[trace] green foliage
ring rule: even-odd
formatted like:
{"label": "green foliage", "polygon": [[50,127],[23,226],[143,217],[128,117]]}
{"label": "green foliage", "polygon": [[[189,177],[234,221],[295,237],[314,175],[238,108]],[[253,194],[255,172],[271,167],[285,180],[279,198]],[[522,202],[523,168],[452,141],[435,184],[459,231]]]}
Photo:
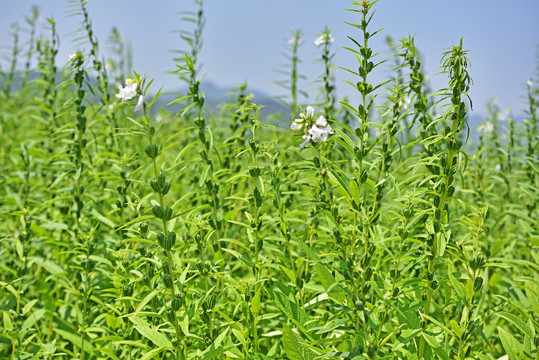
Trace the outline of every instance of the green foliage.
{"label": "green foliage", "polygon": [[[470,80],[468,54],[462,42],[447,49],[440,61],[449,86],[431,94],[412,36],[401,40],[402,48],[394,47],[397,63],[394,79],[371,85],[369,78],[383,61],[373,61],[379,52],[369,47],[369,40],[381,30],[370,30],[376,1],[352,2],[351,11],[358,15],[357,25],[352,22],[349,51],[358,60],[349,83],[358,91],[357,104],[350,100],[335,103],[329,28],[320,35],[322,74],[318,109],[310,108],[298,100],[300,31],[291,40],[291,81],[285,85],[291,93],[292,128],[304,135],[263,123],[264,106],[253,102],[244,83],[219,114],[207,111],[199,74],[204,17],[202,1],[196,1],[199,12],[186,14],[184,21],[195,24],[194,32],[179,32],[190,48],[177,59],[177,73],[190,87],[174,101],[184,108],[173,114],[166,105],[158,109],[160,89],[152,95],[152,82],[134,71],[119,92],[110,82],[84,0],[71,2],[71,12],[81,19],[80,37],[86,41],[90,52],[77,51],[61,71],[56,64],[59,43],[54,20],[50,20],[43,35],[35,25],[37,8],[27,20],[33,42],[23,49],[14,27],[12,55],[0,95],[0,359],[83,359],[500,359],[538,359],[539,333],[539,254],[537,88],[529,81],[527,119],[521,124],[491,104],[476,137],[468,122]],[[115,29],[110,39],[115,47],[112,76],[123,80],[130,63],[122,36]],[[19,83],[15,69],[23,53],[26,67]],[[25,76],[35,70],[37,77]]]}

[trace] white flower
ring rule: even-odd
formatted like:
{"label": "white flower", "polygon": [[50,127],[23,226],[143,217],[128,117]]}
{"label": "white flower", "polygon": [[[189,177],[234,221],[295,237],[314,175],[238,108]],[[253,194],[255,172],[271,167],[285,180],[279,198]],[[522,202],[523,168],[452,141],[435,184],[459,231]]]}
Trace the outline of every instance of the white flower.
{"label": "white flower", "polygon": [[496,164],[495,169],[496,171],[500,171],[501,169],[501,165],[500,164]]}
{"label": "white flower", "polygon": [[322,116],[320,116],[317,120],[315,124],[310,128],[308,132],[311,137],[312,142],[326,141],[329,135],[333,134],[331,126],[327,125],[327,120]]}
{"label": "white flower", "polygon": [[77,53],[74,53],[69,55],[69,60],[73,60],[77,58]]}
{"label": "white flower", "polygon": [[130,79],[126,79],[126,85],[125,87],[119,86],[119,93],[115,95],[123,101],[129,100],[135,97],[137,93],[138,84],[134,80]]}
{"label": "white flower", "polygon": [[[314,124],[319,127],[324,127],[328,126],[327,120],[326,120],[324,116],[321,115]],[[331,131],[331,128],[330,129]]]}
{"label": "white flower", "polygon": [[293,37],[288,40],[288,45],[293,46],[295,46],[298,42],[297,38],[295,37]]}
{"label": "white flower", "polygon": [[527,80],[526,85],[531,88],[533,84],[531,80]]}
{"label": "white flower", "polygon": [[313,107],[309,105],[306,109],[306,112],[305,117],[308,119],[312,118],[314,115],[314,109]]}
{"label": "white flower", "polygon": [[494,129],[494,125],[489,121],[488,120],[485,124],[481,124],[477,129],[479,133],[492,133]]}
{"label": "white flower", "polygon": [[410,98],[409,98],[406,96],[404,96],[402,100],[399,103],[399,104],[403,109],[404,110],[408,110],[410,103]]}
{"label": "white flower", "polygon": [[144,100],[144,96],[142,95],[140,95],[138,99],[138,101],[135,107],[134,111],[136,112],[142,109],[143,108]]}
{"label": "white flower", "polygon": [[311,139],[311,136],[309,134],[305,134],[303,137],[304,141],[301,145],[300,143],[300,148],[303,149],[307,146]]}
{"label": "white flower", "polygon": [[296,131],[300,130],[303,126],[303,123],[300,123],[295,121],[291,124],[290,129],[291,129],[295,131]]}
{"label": "white flower", "polygon": [[334,39],[331,34],[324,33],[317,38],[315,39],[314,44],[318,47],[325,44],[330,44],[334,42]]}

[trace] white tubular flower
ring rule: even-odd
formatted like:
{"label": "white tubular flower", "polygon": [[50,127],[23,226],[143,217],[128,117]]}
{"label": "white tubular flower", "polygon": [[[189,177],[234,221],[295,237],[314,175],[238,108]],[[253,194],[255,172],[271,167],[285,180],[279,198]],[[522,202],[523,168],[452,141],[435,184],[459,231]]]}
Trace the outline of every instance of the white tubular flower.
{"label": "white tubular flower", "polygon": [[303,128],[303,123],[301,122],[297,122],[297,120],[301,120],[302,119],[297,119],[291,124],[290,129],[291,129],[295,131],[301,130],[302,126]]}
{"label": "white tubular flower", "polygon": [[314,109],[313,107],[309,105],[306,109],[306,113],[305,116],[308,120],[309,119],[313,118],[314,114]]}
{"label": "white tubular flower", "polygon": [[308,132],[313,142],[326,141],[329,135],[333,134],[331,126],[329,126],[326,119],[322,116],[320,116],[315,123]]}
{"label": "white tubular flower", "polygon": [[531,88],[533,84],[531,80],[527,80],[526,85],[530,88]]}
{"label": "white tubular flower", "polygon": [[489,121],[488,120],[485,124],[481,124],[478,128],[478,132],[481,133],[492,133],[494,129],[494,125]]}
{"label": "white tubular flower", "polygon": [[293,46],[297,44],[297,40],[296,37],[293,37],[288,40],[288,45]]}
{"label": "white tubular flower", "polygon": [[143,109],[144,100],[144,96],[142,95],[140,95],[138,99],[138,101],[135,107],[134,111],[136,112]]}
{"label": "white tubular flower", "polygon": [[[314,124],[319,127],[324,127],[328,126],[327,120],[326,120],[324,116],[321,115]],[[331,128],[330,129],[331,131]]]}
{"label": "white tubular flower", "polygon": [[125,87],[119,86],[119,93],[115,95],[117,97],[123,101],[129,100],[135,97],[137,93],[138,83],[131,79],[126,79],[126,85]]}
{"label": "white tubular flower", "polygon": [[402,100],[401,100],[399,104],[402,108],[404,110],[408,110],[410,103],[410,99],[408,97],[404,96]]}
{"label": "white tubular flower", "polygon": [[311,139],[311,136],[309,134],[305,134],[303,137],[304,141],[301,145],[300,143],[300,148],[303,149],[307,146]]}
{"label": "white tubular flower", "polygon": [[330,44],[334,42],[334,39],[330,34],[324,33],[317,38],[315,39],[314,44],[318,47],[325,44]]}

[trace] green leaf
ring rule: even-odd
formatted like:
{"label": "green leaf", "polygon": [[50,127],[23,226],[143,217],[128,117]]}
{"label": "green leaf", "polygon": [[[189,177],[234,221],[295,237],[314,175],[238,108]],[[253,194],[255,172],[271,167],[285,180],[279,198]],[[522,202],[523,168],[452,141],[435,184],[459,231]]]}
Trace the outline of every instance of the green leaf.
{"label": "green leaf", "polygon": [[295,333],[286,325],[283,328],[283,345],[285,352],[287,356],[290,360],[309,360],[313,359],[317,356],[314,352],[304,345],[299,336]]}
{"label": "green leaf", "polygon": [[144,354],[140,359],[141,360],[148,360],[154,357],[167,348],[156,348]]}
{"label": "green leaf", "polygon": [[449,273],[449,277],[451,284],[453,288],[457,294],[457,296],[463,300],[467,299],[466,298],[464,287],[454,276],[453,274]]}
{"label": "green leaf", "polygon": [[497,328],[499,333],[500,338],[504,349],[511,360],[516,360],[518,359],[517,355],[522,351],[522,347],[521,343],[517,340],[508,332],[502,328],[498,326]]}
{"label": "green leaf", "polygon": [[261,287],[260,287],[253,297],[251,301],[251,312],[254,314],[258,314],[260,310],[261,292]]}
{"label": "green leaf", "polygon": [[203,355],[201,359],[204,360],[211,359],[233,348],[235,346],[230,345],[226,346],[221,346],[221,344],[226,337],[230,328],[231,327],[229,327],[218,336],[215,340],[202,354]]}
{"label": "green leaf", "polygon": [[92,215],[102,223],[108,226],[112,229],[116,228],[115,227],[115,224],[110,220],[104,216],[100,213],[94,208],[93,210],[92,208]]}
{"label": "green leaf", "polygon": [[142,221],[147,219],[154,218],[154,216],[152,215],[145,215],[141,216],[131,220],[123,225],[117,229],[115,230],[117,231],[122,229],[131,225]]}
{"label": "green leaf", "polygon": [[172,345],[169,339],[162,333],[151,327],[149,323],[142,319],[136,316],[130,316],[129,319],[134,325],[135,329],[143,336],[149,340],[156,345],[162,348],[172,348]]}
{"label": "green leaf", "polygon": [[507,312],[500,312],[494,314],[505,319],[511,323],[520,330],[520,331],[531,339],[535,338],[533,332],[524,321],[515,315]]}
{"label": "green leaf", "polygon": [[42,257],[29,257],[29,260],[34,263],[42,267],[52,275],[56,275],[65,274],[67,273],[61,266],[49,260],[41,258]]}

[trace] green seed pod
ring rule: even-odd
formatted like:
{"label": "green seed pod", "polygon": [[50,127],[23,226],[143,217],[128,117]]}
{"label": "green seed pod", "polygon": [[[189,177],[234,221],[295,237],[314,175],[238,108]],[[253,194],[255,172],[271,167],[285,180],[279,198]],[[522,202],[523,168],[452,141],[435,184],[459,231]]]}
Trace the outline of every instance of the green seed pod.
{"label": "green seed pod", "polygon": [[261,172],[260,168],[256,167],[252,167],[249,169],[249,173],[252,178],[255,178],[259,176]]}
{"label": "green seed pod", "polygon": [[162,187],[166,182],[166,176],[164,174],[160,173],[157,177],[157,179],[156,179],[159,186],[162,188]]}
{"label": "green seed pod", "polygon": [[171,288],[173,286],[173,282],[171,276],[167,274],[163,274],[162,276],[163,282],[166,288]]}
{"label": "green seed pod", "polygon": [[208,324],[210,321],[210,319],[207,313],[205,312],[201,312],[200,316],[204,323]]}
{"label": "green seed pod", "polygon": [[171,185],[169,182],[165,182],[163,186],[162,187],[161,192],[164,196],[165,195],[169,192]]}
{"label": "green seed pod", "polygon": [[373,273],[372,267],[371,269],[370,267],[366,269],[365,274],[365,280],[368,281],[369,281]]}
{"label": "green seed pod", "polygon": [[169,267],[169,263],[165,260],[164,262],[163,260],[162,267],[162,271],[165,275],[166,274],[170,275]]}
{"label": "green seed pod", "polygon": [[176,315],[174,310],[172,309],[167,309],[166,313],[167,319],[170,321],[168,322],[174,323],[176,319]]}
{"label": "green seed pod", "polygon": [[139,246],[141,247],[138,247],[138,251],[141,256],[146,256],[146,248],[143,247],[143,246]]}
{"label": "green seed pod", "polygon": [[360,181],[361,183],[365,183],[368,177],[367,170],[364,169],[361,174],[360,179]]}
{"label": "green seed pod", "polygon": [[371,358],[373,359],[376,355],[377,351],[377,347],[375,346],[369,346],[367,350],[367,355]]}
{"label": "green seed pod", "polygon": [[477,277],[474,281],[474,291],[477,292],[481,289],[483,282],[483,278],[481,277]]}
{"label": "green seed pod", "polygon": [[150,279],[154,277],[155,273],[155,267],[150,263],[147,269],[147,275]]}
{"label": "green seed pod", "polygon": [[174,311],[178,311],[183,304],[183,298],[181,295],[177,294],[176,294],[172,301],[171,306],[172,304],[172,308]]}
{"label": "green seed pod", "polygon": [[[139,225],[139,229],[141,237],[144,238],[147,236],[149,228],[148,224],[145,222],[144,222]],[[143,256],[145,255],[143,254],[142,254]]]}
{"label": "green seed pod", "polygon": [[165,246],[165,237],[163,233],[158,233],[156,237],[158,242],[158,243],[161,247],[166,249]]}
{"label": "green seed pod", "polygon": [[454,186],[451,186],[448,188],[447,195],[449,197],[453,195],[455,191],[455,187]]}
{"label": "green seed pod", "polygon": [[158,145],[152,144],[151,145],[147,145],[144,149],[145,154],[149,157],[149,158],[154,159],[159,155],[159,150],[157,146]]}
{"label": "green seed pod", "polygon": [[164,217],[164,213],[161,207],[162,206],[156,205],[152,207],[152,213],[155,217],[159,219],[163,219]]}
{"label": "green seed pod", "polygon": [[176,234],[173,232],[169,232],[166,237],[165,236],[164,242],[162,247],[167,251],[170,251],[173,247],[175,245],[176,239]]}
{"label": "green seed pod", "polygon": [[400,292],[400,288],[399,287],[395,287],[395,288],[392,295],[394,297],[398,296],[399,292]]}
{"label": "green seed pod", "polygon": [[157,180],[153,179],[150,181],[150,185],[154,192],[159,193],[161,192],[161,189],[159,185]]}
{"label": "green seed pod", "polygon": [[165,210],[163,218],[163,220],[170,220],[172,218],[172,214],[173,212],[171,208],[170,207],[166,207]]}
{"label": "green seed pod", "polygon": [[355,304],[356,311],[363,311],[364,309],[364,305],[365,305],[363,301],[361,300],[357,300]]}

